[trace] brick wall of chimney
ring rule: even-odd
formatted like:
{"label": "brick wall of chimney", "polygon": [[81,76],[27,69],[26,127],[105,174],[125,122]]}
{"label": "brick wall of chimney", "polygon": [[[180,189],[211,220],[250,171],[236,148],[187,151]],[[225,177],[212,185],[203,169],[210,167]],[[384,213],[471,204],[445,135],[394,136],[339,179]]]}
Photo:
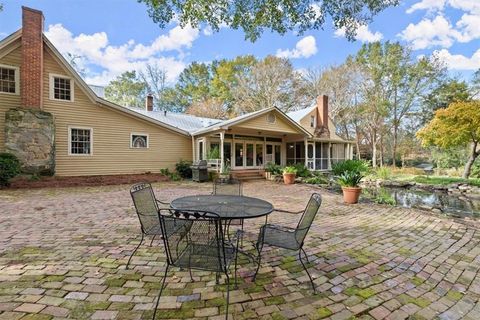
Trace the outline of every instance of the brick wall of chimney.
{"label": "brick wall of chimney", "polygon": [[328,96],[324,95],[321,95],[317,97],[317,110],[320,121],[319,123],[318,121],[318,126],[324,127],[322,128],[328,130],[328,115],[329,111],[328,104]]}
{"label": "brick wall of chimney", "polygon": [[145,101],[145,105],[146,111],[153,111],[153,97],[150,93],[148,96],[147,94]]}
{"label": "brick wall of chimney", "polygon": [[20,75],[21,99],[22,107],[29,108],[37,108],[41,109],[43,105],[43,33],[44,17],[42,12],[40,11],[25,7],[22,7],[22,62]]}

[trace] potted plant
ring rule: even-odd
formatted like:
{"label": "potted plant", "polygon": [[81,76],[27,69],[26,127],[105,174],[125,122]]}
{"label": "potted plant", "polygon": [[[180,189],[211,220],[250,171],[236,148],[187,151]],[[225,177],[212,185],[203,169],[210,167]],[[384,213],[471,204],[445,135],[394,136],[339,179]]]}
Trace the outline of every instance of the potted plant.
{"label": "potted plant", "polygon": [[230,167],[226,162],[223,167],[223,169],[220,173],[219,177],[222,179],[229,179],[230,177],[230,173],[231,169]]}
{"label": "potted plant", "polygon": [[350,204],[354,204],[358,203],[359,197],[362,190],[359,186],[361,180],[364,176],[363,172],[355,171],[347,171],[338,177],[338,182],[342,188],[343,195],[345,203]]}
{"label": "potted plant", "polygon": [[294,184],[297,170],[295,167],[291,166],[288,166],[283,169],[283,175],[284,183],[287,184]]}

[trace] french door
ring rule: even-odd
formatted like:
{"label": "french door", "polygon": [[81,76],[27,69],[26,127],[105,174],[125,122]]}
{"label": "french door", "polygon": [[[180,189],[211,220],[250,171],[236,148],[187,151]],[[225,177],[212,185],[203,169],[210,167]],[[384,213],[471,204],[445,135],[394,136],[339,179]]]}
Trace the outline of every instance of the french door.
{"label": "french door", "polygon": [[264,142],[248,141],[238,141],[236,140],[234,144],[234,169],[251,169],[256,168],[263,167],[264,161]]}
{"label": "french door", "polygon": [[273,143],[267,142],[266,145],[266,149],[265,162],[267,163],[271,162],[277,164],[277,165],[281,165],[281,143]]}

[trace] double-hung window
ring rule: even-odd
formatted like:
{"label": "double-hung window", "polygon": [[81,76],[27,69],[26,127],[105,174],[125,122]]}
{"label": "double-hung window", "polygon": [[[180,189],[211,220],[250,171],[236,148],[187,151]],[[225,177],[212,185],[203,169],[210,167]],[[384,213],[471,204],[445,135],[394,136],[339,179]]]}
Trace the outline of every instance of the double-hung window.
{"label": "double-hung window", "polygon": [[74,93],[74,84],[72,79],[68,77],[54,74],[50,74],[50,99],[54,100],[69,101],[73,101]]}
{"label": "double-hung window", "polygon": [[93,149],[93,128],[73,127],[69,127],[69,155],[92,155]]}
{"label": "double-hung window", "polygon": [[17,67],[9,66],[0,64],[0,93],[15,94],[19,94],[19,68]]}

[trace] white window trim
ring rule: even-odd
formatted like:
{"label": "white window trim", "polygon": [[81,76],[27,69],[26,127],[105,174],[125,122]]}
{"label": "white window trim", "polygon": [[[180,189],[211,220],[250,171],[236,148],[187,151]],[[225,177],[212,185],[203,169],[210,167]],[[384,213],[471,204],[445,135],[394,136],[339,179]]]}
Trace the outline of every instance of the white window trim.
{"label": "white window trim", "polygon": [[[63,75],[56,74],[52,73],[49,73],[49,96],[50,100],[66,102],[74,102],[74,79],[70,77]],[[68,100],[60,99],[56,99],[54,96],[54,78],[58,78],[70,80],[70,91],[71,89],[70,98],[72,99]]]}
{"label": "white window trim", "polygon": [[14,70],[15,82],[15,93],[12,93],[0,91],[0,94],[13,95],[19,95],[20,93],[20,71],[19,67],[10,65],[0,64],[0,67]]}
{"label": "white window trim", "polygon": [[[93,136],[93,128],[89,127],[75,126],[68,126],[68,155],[71,156],[78,156],[82,157],[89,156],[93,156],[93,147],[94,143]],[[89,130],[90,132],[90,153],[88,154],[77,154],[71,153],[71,133],[72,129]]]}
{"label": "white window trim", "polygon": [[[130,135],[130,148],[133,149],[141,149],[139,150],[145,149],[149,149],[149,143],[150,141],[149,134],[147,133],[131,132]],[[134,135],[139,136],[145,136],[147,139],[147,146],[145,148],[139,147],[134,147],[133,144],[133,137]]]}

